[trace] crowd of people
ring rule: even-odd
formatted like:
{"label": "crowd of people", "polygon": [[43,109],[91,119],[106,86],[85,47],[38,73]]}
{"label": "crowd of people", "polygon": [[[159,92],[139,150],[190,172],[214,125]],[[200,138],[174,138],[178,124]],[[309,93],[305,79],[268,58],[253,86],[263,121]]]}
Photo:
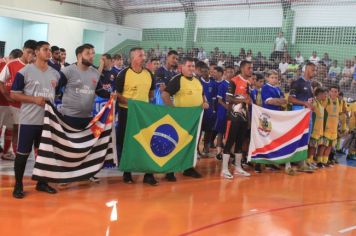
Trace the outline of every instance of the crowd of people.
{"label": "crowd of people", "polygon": [[[119,161],[122,152],[127,121],[128,99],[175,107],[201,106],[204,110],[202,123],[203,143],[202,153],[197,146],[201,157],[213,157],[222,162],[221,178],[232,179],[237,175],[247,177],[251,175],[244,166],[250,133],[251,104],[274,110],[294,110],[308,108],[313,112],[308,155],[308,159],[297,164],[296,170],[291,163],[286,163],[285,170],[288,175],[295,175],[297,170],[303,172],[313,172],[317,169],[332,166],[338,160],[329,157],[338,144],[344,132],[354,129],[356,109],[354,105],[348,108],[340,88],[354,89],[354,64],[348,60],[346,67],[342,70],[325,55],[323,59],[318,59],[316,52],[305,62],[299,51],[293,60],[286,51],[281,51],[281,42],[277,42],[273,55],[268,60],[259,53],[254,57],[251,49],[246,53],[242,48],[238,57],[215,50],[208,55],[203,49],[193,49],[186,53],[181,49],[151,49],[146,52],[140,47],[132,48],[128,56],[129,64],[125,65],[123,55],[102,54],[99,67],[93,65],[95,50],[92,44],[83,44],[75,50],[77,61],[71,64],[67,63],[65,49],[50,45],[48,42],[27,40],[22,50],[15,49],[1,62],[0,85],[0,127],[5,127],[5,140],[0,154],[2,159],[14,160],[15,180],[13,195],[16,199],[25,197],[22,181],[27,160],[32,150],[38,148],[43,125],[44,107],[46,100],[56,104],[68,125],[78,129],[84,129],[102,105],[112,96],[117,96],[118,103],[117,150]],[[45,182],[39,181],[36,186],[37,190],[53,194],[58,191]],[[145,173],[143,182],[153,186],[159,185],[153,173]],[[186,176],[198,178],[203,176],[193,166],[182,173]],[[131,173],[125,172],[122,179],[126,183],[135,183]],[[174,173],[166,173],[165,180],[173,182],[178,180]],[[258,174],[265,168],[257,163],[253,168]],[[230,172],[229,164],[234,165],[234,173]],[[274,164],[268,168],[280,169]],[[97,182],[98,178],[94,177],[90,180]]]}

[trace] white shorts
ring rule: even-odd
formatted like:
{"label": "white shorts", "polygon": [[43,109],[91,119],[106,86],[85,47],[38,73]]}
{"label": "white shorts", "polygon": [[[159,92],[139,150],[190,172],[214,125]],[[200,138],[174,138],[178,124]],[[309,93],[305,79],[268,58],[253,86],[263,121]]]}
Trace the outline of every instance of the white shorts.
{"label": "white shorts", "polygon": [[20,108],[12,107],[14,106],[9,106],[9,107],[11,111],[13,122],[14,125],[18,125],[19,124],[19,120]]}
{"label": "white shorts", "polygon": [[3,126],[5,126],[12,129],[13,125],[13,120],[11,111],[9,106],[0,106],[0,129]]}

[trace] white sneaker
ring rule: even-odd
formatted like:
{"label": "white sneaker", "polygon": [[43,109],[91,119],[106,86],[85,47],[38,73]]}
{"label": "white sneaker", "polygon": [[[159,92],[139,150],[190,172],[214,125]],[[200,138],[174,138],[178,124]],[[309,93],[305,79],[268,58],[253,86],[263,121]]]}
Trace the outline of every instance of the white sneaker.
{"label": "white sneaker", "polygon": [[251,176],[251,174],[247,172],[240,168],[235,168],[234,173],[234,175],[239,175],[247,177]]}
{"label": "white sneaker", "polygon": [[222,171],[221,173],[221,177],[225,178],[226,179],[233,179],[233,175],[228,171]]}
{"label": "white sneaker", "polygon": [[7,153],[2,155],[1,158],[1,159],[5,160],[14,161],[15,159],[15,154],[11,152],[9,152]]}
{"label": "white sneaker", "polygon": [[89,181],[95,183],[99,183],[100,181],[100,179],[96,177],[91,177],[90,176]]}

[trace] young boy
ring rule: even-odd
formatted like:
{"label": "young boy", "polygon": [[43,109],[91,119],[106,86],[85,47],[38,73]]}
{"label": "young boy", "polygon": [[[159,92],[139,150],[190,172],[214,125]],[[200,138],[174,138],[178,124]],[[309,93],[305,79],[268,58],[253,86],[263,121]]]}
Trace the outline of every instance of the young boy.
{"label": "young boy", "polygon": [[318,161],[318,168],[330,167],[332,166],[329,162],[329,155],[332,149],[332,148],[336,146],[337,138],[337,134],[339,118],[339,110],[340,112],[338,96],[339,92],[339,88],[336,86],[332,86],[329,91],[329,97],[322,103],[325,108],[324,125],[325,123],[324,131],[324,135],[322,139],[322,144],[326,147],[321,157]]}
{"label": "young boy", "polygon": [[314,162],[314,157],[317,150],[317,157],[318,161],[321,161],[323,153],[324,153],[325,147],[322,142],[322,138],[324,134],[324,108],[323,103],[325,102],[327,95],[327,90],[321,87],[316,89],[314,92],[315,98],[314,96],[313,103],[314,109],[312,113],[312,129],[308,149],[308,154],[307,165],[312,168],[316,170],[316,166]]}
{"label": "young boy", "polygon": [[[262,95],[262,106],[267,109],[275,110],[279,111],[283,110],[283,106],[287,105],[287,101],[284,97],[284,94],[278,86],[279,82],[278,77],[278,72],[274,70],[270,70],[267,74],[267,82],[262,88],[261,97]],[[294,175],[296,174],[290,163],[288,162],[285,166],[285,172],[289,175]]]}
{"label": "young boy", "polygon": [[218,101],[217,110],[217,114],[216,121],[214,127],[215,132],[216,130],[217,136],[217,154],[216,158],[219,160],[222,160],[223,137],[226,131],[226,124],[227,120],[226,118],[228,106],[226,102],[226,95],[231,80],[234,76],[234,68],[230,66],[225,67],[225,68],[223,81],[220,84],[218,88],[217,97]]}

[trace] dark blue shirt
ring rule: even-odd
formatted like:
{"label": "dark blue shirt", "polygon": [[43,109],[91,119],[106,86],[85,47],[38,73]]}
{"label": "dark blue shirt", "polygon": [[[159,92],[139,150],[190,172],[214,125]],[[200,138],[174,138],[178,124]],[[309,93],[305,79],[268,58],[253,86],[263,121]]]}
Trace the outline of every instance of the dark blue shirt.
{"label": "dark blue shirt", "polygon": [[173,71],[168,70],[166,67],[162,66],[157,69],[154,75],[155,77],[155,84],[164,83],[166,86],[170,80],[177,74],[176,72],[172,70]]}
{"label": "dark blue shirt", "polygon": [[61,64],[59,63],[54,62],[51,58],[48,62],[48,65],[51,66],[51,67],[59,72],[61,69]]}
{"label": "dark blue shirt", "polygon": [[311,83],[310,81],[306,81],[303,77],[300,77],[300,78],[296,80],[291,83],[290,96],[292,96],[301,101],[307,102],[306,101],[313,97],[312,86],[311,88]]}

